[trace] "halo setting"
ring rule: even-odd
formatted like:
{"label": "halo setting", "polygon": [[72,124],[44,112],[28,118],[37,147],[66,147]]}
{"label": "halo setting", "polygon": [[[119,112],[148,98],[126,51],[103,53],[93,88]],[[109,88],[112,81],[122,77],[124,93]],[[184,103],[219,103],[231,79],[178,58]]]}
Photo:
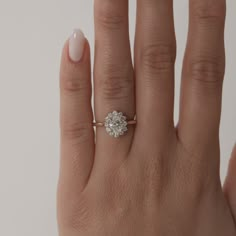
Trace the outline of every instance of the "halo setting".
{"label": "halo setting", "polygon": [[106,129],[106,132],[111,136],[117,138],[125,134],[128,130],[127,126],[128,124],[126,116],[124,116],[122,112],[113,111],[112,113],[109,113],[105,119],[104,125]]}

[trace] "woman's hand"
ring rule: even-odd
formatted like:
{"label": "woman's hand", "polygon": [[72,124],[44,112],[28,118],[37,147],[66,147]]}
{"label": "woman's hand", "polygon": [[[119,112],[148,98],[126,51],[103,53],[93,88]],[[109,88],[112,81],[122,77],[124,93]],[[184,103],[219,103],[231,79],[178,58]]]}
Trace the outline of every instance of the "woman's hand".
{"label": "woman's hand", "polygon": [[173,118],[174,102],[174,66],[176,54],[176,46],[173,17],[173,0],[137,0],[137,18],[134,63],[133,68],[129,41],[128,18],[128,0],[95,0],[95,58],[94,77],[95,121],[103,122],[108,113],[114,110],[121,111],[132,121],[136,113],[137,125],[130,125],[127,133],[117,138],[109,136],[104,127],[98,127],[95,138],[93,126],[93,115],[91,105],[91,83],[89,43],[78,29],[66,43],[63,51],[61,69],[61,167],[58,192],[58,213],[59,231],[61,236],[220,236],[236,236],[236,153],[234,153],[224,192],[221,184],[219,174],[220,149],[219,144],[219,129],[221,110],[222,87],[225,67],[224,40],[225,0],[190,0],[190,17],[189,32],[185,57],[183,66],[180,113],[178,127],[174,126]]}

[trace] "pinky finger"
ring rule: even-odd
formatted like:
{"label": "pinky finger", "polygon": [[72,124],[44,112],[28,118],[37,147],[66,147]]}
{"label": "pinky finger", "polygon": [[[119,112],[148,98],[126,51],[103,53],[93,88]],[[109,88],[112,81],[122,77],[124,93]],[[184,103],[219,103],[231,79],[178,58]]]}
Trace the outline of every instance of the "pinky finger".
{"label": "pinky finger", "polygon": [[60,219],[68,219],[72,213],[73,215],[74,206],[84,188],[85,188],[89,178],[93,164],[94,154],[94,131],[92,126],[93,118],[91,104],[91,87],[90,54],[89,44],[80,30],[75,30],[70,38],[66,43],[63,49],[60,76],[60,86],[61,108],[60,118],[61,120],[61,163],[60,174],[58,188],[58,207],[59,225],[60,223]]}

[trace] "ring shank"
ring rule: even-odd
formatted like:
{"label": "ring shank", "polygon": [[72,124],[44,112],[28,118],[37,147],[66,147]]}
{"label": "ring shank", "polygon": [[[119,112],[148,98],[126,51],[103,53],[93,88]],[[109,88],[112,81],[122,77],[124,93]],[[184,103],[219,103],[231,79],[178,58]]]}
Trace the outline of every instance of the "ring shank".
{"label": "ring shank", "polygon": [[[104,127],[104,122],[93,122],[93,127]],[[135,120],[134,120],[127,121],[127,124],[130,125],[136,125],[137,123],[137,121]]]}

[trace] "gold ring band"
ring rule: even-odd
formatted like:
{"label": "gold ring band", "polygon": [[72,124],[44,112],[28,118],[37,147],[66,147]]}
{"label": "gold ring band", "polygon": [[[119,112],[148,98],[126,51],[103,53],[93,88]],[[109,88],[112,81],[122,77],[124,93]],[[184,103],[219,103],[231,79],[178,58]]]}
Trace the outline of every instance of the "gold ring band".
{"label": "gold ring band", "polygon": [[[93,122],[93,127],[104,127],[105,126],[105,122]],[[136,125],[137,123],[137,121],[135,120],[129,120],[131,121],[127,121],[127,125]]]}

